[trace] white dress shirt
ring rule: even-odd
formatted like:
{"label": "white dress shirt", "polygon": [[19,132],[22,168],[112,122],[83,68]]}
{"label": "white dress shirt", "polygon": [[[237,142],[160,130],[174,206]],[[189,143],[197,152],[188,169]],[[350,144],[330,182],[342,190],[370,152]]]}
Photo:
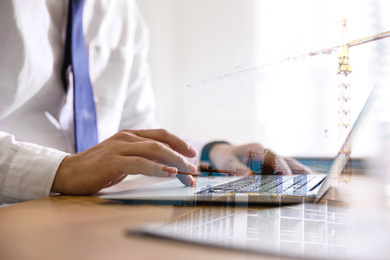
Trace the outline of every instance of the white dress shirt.
{"label": "white dress shirt", "polygon": [[[68,1],[48,0],[30,1],[14,0],[0,2],[0,179],[0,203],[11,203],[48,196],[58,167],[67,153],[74,153],[73,119],[72,100],[65,92],[61,80],[61,71],[67,15]],[[83,15],[83,26],[86,44],[89,57],[90,75],[96,104],[99,142],[106,139],[122,129],[154,128],[154,98],[149,79],[149,70],[146,60],[148,45],[148,33],[143,19],[134,1],[124,0],[106,1],[102,0],[94,1],[86,0]]]}

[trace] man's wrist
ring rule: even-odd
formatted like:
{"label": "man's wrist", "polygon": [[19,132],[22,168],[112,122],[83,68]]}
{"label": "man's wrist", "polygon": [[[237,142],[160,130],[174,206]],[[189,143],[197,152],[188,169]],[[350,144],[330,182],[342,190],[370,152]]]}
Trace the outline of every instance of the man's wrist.
{"label": "man's wrist", "polygon": [[217,145],[222,144],[231,145],[228,142],[224,141],[213,141],[215,142],[211,142],[207,144],[206,144],[202,150],[201,155],[201,161],[203,162],[207,162],[212,165],[212,161],[210,157],[211,153],[211,150]]}
{"label": "man's wrist", "polygon": [[70,177],[69,176],[69,168],[68,164],[71,157],[75,155],[68,154],[68,155],[64,157],[57,170],[51,189],[51,192],[60,193],[62,193],[67,189],[63,187],[65,186],[67,182],[71,181]]}

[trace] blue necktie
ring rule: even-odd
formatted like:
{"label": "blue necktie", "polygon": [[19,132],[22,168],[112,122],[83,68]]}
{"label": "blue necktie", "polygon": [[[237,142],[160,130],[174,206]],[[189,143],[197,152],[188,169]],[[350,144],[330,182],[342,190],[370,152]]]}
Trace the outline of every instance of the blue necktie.
{"label": "blue necktie", "polygon": [[88,57],[84,40],[82,22],[82,17],[84,2],[84,0],[69,0],[69,4],[67,25],[64,62],[62,68],[62,79],[67,90],[67,84],[66,75],[68,67],[71,65],[73,74],[74,96],[74,116],[76,152],[82,152],[97,144],[97,127],[95,105],[93,95],[92,87],[89,76],[89,72]]}

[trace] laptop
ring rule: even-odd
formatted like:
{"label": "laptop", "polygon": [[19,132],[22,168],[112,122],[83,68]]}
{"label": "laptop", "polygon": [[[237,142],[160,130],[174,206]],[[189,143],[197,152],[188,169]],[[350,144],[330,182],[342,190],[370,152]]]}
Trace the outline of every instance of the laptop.
{"label": "laptop", "polygon": [[338,154],[342,155],[334,158],[328,171],[324,174],[313,174],[275,175],[264,175],[258,174],[247,177],[231,176],[217,176],[197,177],[197,182],[195,187],[184,186],[177,178],[173,178],[166,181],[141,188],[100,196],[100,198],[118,201],[131,204],[139,204],[190,205],[194,206],[198,205],[211,204],[238,205],[247,206],[251,205],[278,206],[301,203],[303,199],[311,199],[317,203],[331,187],[334,187],[338,179],[338,169],[345,167],[350,156],[342,152],[346,148],[348,141],[351,141],[351,147],[368,114],[370,106],[372,102],[372,98],[375,88],[371,93],[357,119],[351,129],[346,139],[340,148]]}

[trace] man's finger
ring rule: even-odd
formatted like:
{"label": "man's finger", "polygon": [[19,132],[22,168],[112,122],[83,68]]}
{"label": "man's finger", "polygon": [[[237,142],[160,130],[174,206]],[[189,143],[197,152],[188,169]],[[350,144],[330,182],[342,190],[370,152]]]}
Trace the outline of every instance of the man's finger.
{"label": "man's finger", "polygon": [[254,152],[253,155],[256,160],[263,160],[264,156],[264,153],[265,149],[261,144],[257,143],[251,143],[249,144],[234,146],[234,152],[235,156],[239,157],[246,156],[250,150],[251,151]]}
{"label": "man's finger", "polygon": [[129,143],[124,143],[116,147],[121,155],[128,156],[138,156],[170,166],[178,168],[180,171],[189,172],[197,172],[197,167],[188,161],[182,156],[176,152],[160,143],[156,141],[146,141],[144,142],[138,142],[127,144]]}
{"label": "man's finger", "polygon": [[191,158],[196,156],[197,155],[197,151],[188,143],[175,135],[166,130],[162,129],[158,129],[156,130],[128,130],[130,131],[138,136],[146,138],[151,139],[168,144],[172,149],[187,157]]}
{"label": "man's finger", "polygon": [[194,186],[196,182],[196,180],[191,175],[177,174],[176,176],[184,185],[189,186]]}
{"label": "man's finger", "polygon": [[123,157],[119,162],[120,166],[117,166],[122,174],[132,175],[141,174],[149,176],[164,177],[171,177],[176,176],[178,170],[177,168],[154,162],[150,160],[140,157],[133,156],[131,157]]}
{"label": "man's finger", "polygon": [[[123,130],[119,132],[114,136],[117,140],[124,141],[130,143],[139,142],[156,141],[156,140],[139,136],[134,133],[133,134],[133,130]],[[167,144],[163,142],[159,142],[166,146],[170,148],[171,147]]]}
{"label": "man's finger", "polygon": [[294,159],[293,158],[285,157],[284,158],[285,160],[291,169],[294,174],[313,174],[314,172],[313,170]]}
{"label": "man's finger", "polygon": [[276,156],[275,160],[275,164],[276,166],[275,170],[278,174],[287,175],[292,175],[292,172],[289,166],[285,160],[282,158],[284,157]]}
{"label": "man's finger", "polygon": [[231,165],[230,167],[236,171],[236,175],[239,176],[249,176],[251,172],[251,169],[250,169],[244,164],[240,161],[239,162],[238,158],[235,157],[230,160]]}

